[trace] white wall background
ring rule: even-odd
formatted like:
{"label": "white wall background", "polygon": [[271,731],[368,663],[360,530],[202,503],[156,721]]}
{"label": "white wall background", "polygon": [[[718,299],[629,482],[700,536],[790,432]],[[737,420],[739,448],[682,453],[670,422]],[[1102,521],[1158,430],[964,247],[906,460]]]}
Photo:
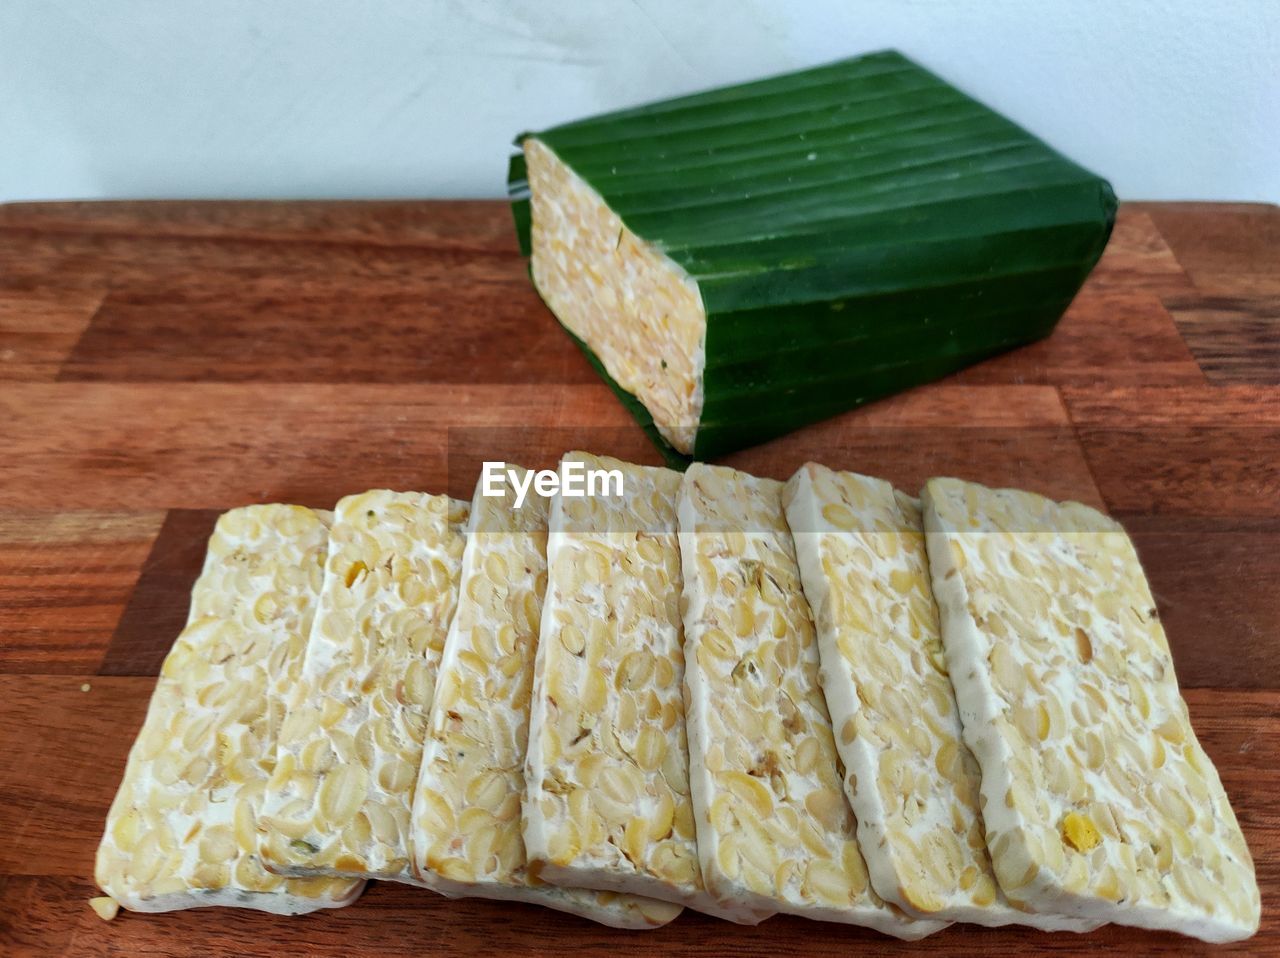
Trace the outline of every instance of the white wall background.
{"label": "white wall background", "polygon": [[1273,0],[478,0],[0,0],[0,199],[167,197],[452,197],[501,195],[509,142],[515,133],[615,107],[894,45],[1016,119],[1076,159],[1110,177],[1122,198],[1280,200],[1280,2]]}

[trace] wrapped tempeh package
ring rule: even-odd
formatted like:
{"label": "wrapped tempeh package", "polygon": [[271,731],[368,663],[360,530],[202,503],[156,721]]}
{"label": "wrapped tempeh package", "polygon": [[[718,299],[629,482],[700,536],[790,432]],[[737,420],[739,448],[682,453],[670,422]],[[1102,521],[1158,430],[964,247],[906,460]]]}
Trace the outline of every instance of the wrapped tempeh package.
{"label": "wrapped tempeh package", "polygon": [[517,228],[538,292],[669,457],[711,458],[929,380],[1004,350],[1048,335],[1104,249],[1117,205],[1109,185],[1021,128],[899,54],[888,50],[771,78],[614,112],[520,135],[509,178]]}

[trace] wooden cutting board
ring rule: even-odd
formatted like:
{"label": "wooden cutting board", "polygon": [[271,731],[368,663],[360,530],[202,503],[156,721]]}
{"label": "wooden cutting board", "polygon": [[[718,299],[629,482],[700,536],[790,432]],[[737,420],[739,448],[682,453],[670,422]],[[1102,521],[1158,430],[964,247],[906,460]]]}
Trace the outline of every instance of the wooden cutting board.
{"label": "wooden cutting board", "polygon": [[[379,883],[350,909],[293,919],[217,909],[100,921],[88,907],[98,834],[165,651],[176,636],[215,514],[242,503],[281,500],[328,507],[342,495],[376,486],[470,495],[482,458],[546,467],[573,446],[656,464],[656,454],[531,291],[503,203],[151,203],[0,206],[0,954],[163,956],[625,954],[638,955],[843,955],[868,945],[879,955],[1218,951],[1176,936],[1108,927],[1082,937],[958,926],[911,946],[853,928],[781,917],[744,929],[689,913],[662,931],[624,934],[532,906],[445,900],[423,891]],[[730,457],[731,464],[783,479],[806,459],[883,476],[911,489],[932,473],[1024,487],[1105,507],[1131,528],[1150,575],[1198,732],[1220,770],[1256,859],[1263,890],[1263,931],[1237,950],[1280,954],[1280,211],[1275,206],[1126,205],[1105,257],[1052,338],[949,378]]]}

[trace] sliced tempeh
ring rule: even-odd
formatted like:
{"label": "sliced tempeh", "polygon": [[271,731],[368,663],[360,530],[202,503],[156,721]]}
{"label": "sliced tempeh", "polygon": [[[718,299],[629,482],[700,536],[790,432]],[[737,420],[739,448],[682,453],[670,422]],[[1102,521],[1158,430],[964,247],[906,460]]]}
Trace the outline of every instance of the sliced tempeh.
{"label": "sliced tempeh", "polygon": [[409,817],[440,655],[456,603],[468,505],[445,496],[375,490],[344,498],[337,505],[317,615],[310,635],[300,681],[286,692],[289,708],[280,732],[275,773],[268,782],[260,828],[262,857],[272,871],[292,875],[334,875],[416,882],[411,862]]}
{"label": "sliced tempeh", "polygon": [[1176,680],[1169,648],[1134,547],[1118,523],[1079,503],[1058,503],[1027,492],[991,489],[953,479],[932,479],[922,495],[933,586],[942,617],[943,640],[968,743],[982,770],[981,791],[989,849],[1000,884],[1010,898],[1030,908],[1183,933],[1210,941],[1241,940],[1258,930],[1260,899],[1251,857],[1217,773],[1195,737]]}
{"label": "sliced tempeh", "polygon": [[562,483],[574,469],[618,470],[623,477],[623,494],[578,498],[557,494],[552,503],[548,549],[549,578],[535,668],[523,815],[524,836],[529,859],[539,864],[541,877],[559,884],[625,892],[671,901],[737,921],[753,923],[761,917],[746,910],[723,908],[705,891],[700,873],[688,783],[688,759],[682,693],[684,667],[679,602],[681,584],[675,510],[680,474],[571,451],[560,462]]}
{"label": "sliced tempeh", "polygon": [[322,575],[330,515],[295,506],[263,505],[232,510],[217,520],[201,575],[194,586],[188,622],[163,664],[141,731],[131,750],[121,786],[112,805],[97,856],[96,880],[106,893],[129,910],[158,912],[211,905],[238,906],[281,914],[296,914],[348,904],[359,894],[363,882],[328,878],[288,879],[265,872],[258,858],[255,828],[265,784],[272,768],[282,703],[271,699],[271,687],[298,679]]}
{"label": "sliced tempeh", "polygon": [[945,927],[945,922],[913,920],[873,891],[858,844],[856,821],[841,788],[841,774],[830,721],[819,682],[819,656],[782,503],[783,483],[730,469],[694,463],[684,475],[678,510],[683,573],[690,778],[702,872],[710,890],[726,903],[866,926],[901,938],[916,939]]}
{"label": "sliced tempeh", "polygon": [[[532,873],[526,857],[520,818],[535,650],[547,578],[546,563],[549,499],[531,491],[518,510],[512,485],[506,482],[500,496],[485,496],[482,481],[473,498],[458,604],[441,660],[413,811],[414,859],[423,882],[442,894],[534,902],[620,928],[649,928],[668,923],[682,911],[680,905],[614,892],[561,887],[543,882]],[[505,467],[524,481],[527,472],[516,466]]]}
{"label": "sliced tempeh", "polygon": [[789,480],[784,497],[804,587],[816,623],[823,686],[846,775],[845,789],[858,820],[858,837],[876,892],[914,914],[991,926],[1020,923],[1048,930],[1090,930],[1099,922],[1028,913],[1012,905],[999,890],[988,856],[978,798],[980,770],[962,739],[961,720],[946,667],[937,608],[933,600],[919,504],[883,480],[808,463]]}

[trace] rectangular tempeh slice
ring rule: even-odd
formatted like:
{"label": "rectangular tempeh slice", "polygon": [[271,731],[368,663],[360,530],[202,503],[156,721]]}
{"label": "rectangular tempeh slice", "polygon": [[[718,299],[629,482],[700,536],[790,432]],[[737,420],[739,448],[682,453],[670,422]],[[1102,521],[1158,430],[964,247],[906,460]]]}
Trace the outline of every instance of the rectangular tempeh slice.
{"label": "rectangular tempeh slice", "polygon": [[[504,482],[502,495],[486,496],[482,481],[473,496],[458,604],[442,656],[412,815],[415,863],[423,883],[442,894],[534,902],[616,927],[644,929],[666,924],[680,914],[680,905],[613,892],[562,887],[540,881],[528,866],[522,834],[520,812],[524,791],[523,765],[527,742],[534,660],[547,577],[546,546],[550,500],[531,490],[518,510],[512,485]],[[527,471],[507,465],[523,481]]]}
{"label": "rectangular tempeh slice", "polygon": [[1134,547],[1119,524],[1088,507],[1015,490],[995,490],[953,479],[932,479],[922,495],[933,586],[942,616],[943,640],[968,743],[982,770],[981,791],[989,849],[1000,884],[1010,898],[1029,907],[1143,927],[1177,931],[1209,941],[1242,940],[1259,928],[1260,899],[1251,857],[1216,770],[1196,739],[1177,684],[1169,647]]}
{"label": "rectangular tempeh slice", "polygon": [[782,502],[783,483],[727,468],[694,463],[685,474],[678,505],[679,536],[682,553],[690,778],[702,872],[709,890],[727,904],[867,926],[901,938],[916,939],[946,926],[943,922],[913,920],[874,892],[857,841],[857,824],[841,786],[841,774],[830,720],[819,682],[819,655]]}
{"label": "rectangular tempeh slice", "polygon": [[688,758],[682,692],[684,666],[679,601],[681,582],[675,511],[680,474],[571,451],[559,463],[562,482],[573,469],[617,470],[623,476],[623,494],[576,498],[558,494],[553,498],[547,554],[549,577],[536,656],[523,813],[523,832],[529,859],[541,867],[540,876],[558,884],[624,892],[671,901],[736,921],[754,924],[761,916],[742,909],[725,910],[705,890],[700,873],[688,779]]}
{"label": "rectangular tempeh slice", "polygon": [[275,773],[268,782],[260,824],[262,858],[271,870],[287,875],[332,875],[416,882],[411,862],[409,817],[439,660],[456,602],[468,506],[445,496],[375,490],[343,498],[336,507],[322,589],[299,684],[286,692],[290,706],[280,732]]}
{"label": "rectangular tempeh slice", "polygon": [[272,685],[297,678],[323,572],[330,514],[288,505],[258,505],[232,510],[217,520],[202,572],[193,589],[188,623],[164,661],[144,723],[134,744],[97,853],[96,880],[105,893],[130,910],[158,912],[211,905],[246,907],[281,914],[296,914],[348,904],[359,894],[363,882],[329,878],[289,879],[265,872],[258,857],[255,826],[266,781],[272,770],[281,704],[270,697]]}
{"label": "rectangular tempeh slice", "polygon": [[979,768],[962,739],[962,725],[946,666],[918,502],[883,480],[808,463],[789,480],[784,497],[803,584],[816,623],[823,689],[837,735],[836,746],[846,771],[845,789],[858,820],[858,836],[874,889],[882,896],[914,914],[991,926],[1020,923],[1047,930],[1089,930],[1099,922],[1026,912],[1012,905],[999,890],[988,856],[979,802]]}

